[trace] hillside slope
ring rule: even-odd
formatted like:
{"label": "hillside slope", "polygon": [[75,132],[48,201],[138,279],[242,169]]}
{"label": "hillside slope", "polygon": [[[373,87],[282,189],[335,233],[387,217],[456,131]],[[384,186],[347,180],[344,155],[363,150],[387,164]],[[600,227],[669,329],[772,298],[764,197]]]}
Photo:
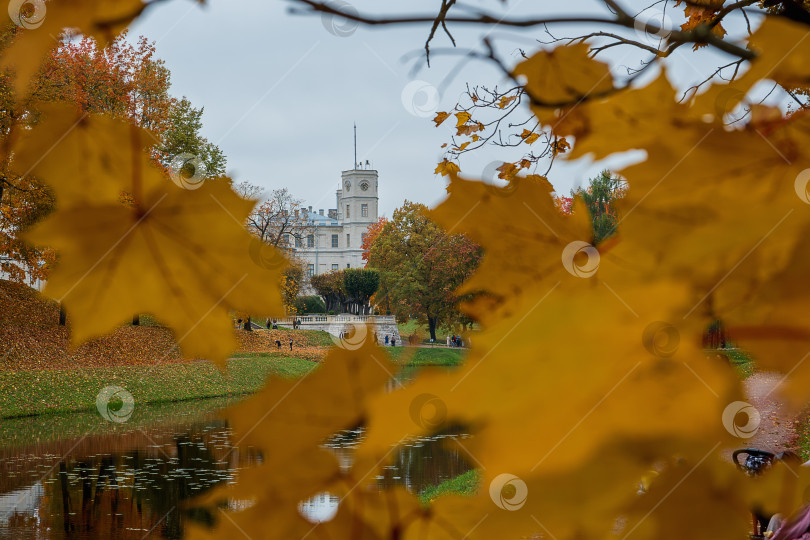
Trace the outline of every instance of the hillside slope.
{"label": "hillside slope", "polygon": [[[174,335],[170,329],[161,326],[148,316],[142,317],[142,326],[134,326],[125,321],[111,334],[87,342],[72,350],[69,345],[70,325],[60,327],[58,303],[46,298],[30,287],[0,279],[0,369],[46,369],[78,367],[95,367],[119,365],[143,365],[186,361],[176,346]],[[253,352],[276,351],[275,339],[282,341],[282,351],[289,356],[289,340],[293,339],[294,355],[316,360],[324,355],[332,340],[323,332],[280,330],[267,330],[253,331],[235,330],[240,344],[238,352]]]}

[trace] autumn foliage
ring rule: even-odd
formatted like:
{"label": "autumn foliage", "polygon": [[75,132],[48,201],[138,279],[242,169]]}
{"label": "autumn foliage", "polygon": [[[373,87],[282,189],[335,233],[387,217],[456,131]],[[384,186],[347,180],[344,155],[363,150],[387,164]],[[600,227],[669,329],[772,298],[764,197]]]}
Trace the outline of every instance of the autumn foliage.
{"label": "autumn foliage", "polygon": [[[784,373],[784,391],[795,411],[810,400],[810,363],[802,362],[810,346],[807,236],[810,231],[810,117],[804,107],[790,112],[754,103],[746,119],[729,126],[724,119],[762,79],[790,88],[810,86],[809,26],[780,17],[766,17],[741,46],[749,69],[731,82],[719,81],[681,102],[663,67],[646,83],[620,88],[609,68],[582,41],[528,53],[509,73],[524,75],[523,102],[536,120],[520,143],[529,146],[538,125],[555,159],[601,159],[619,152],[643,148],[645,159],[616,172],[627,182],[627,193],[617,201],[616,234],[596,246],[592,219],[579,197],[570,213],[559,212],[551,183],[541,175],[524,176],[521,162],[503,170],[504,188],[461,176],[452,159],[439,165],[449,182],[449,198],[433,211],[404,212],[384,226],[369,255],[398,220],[426,228],[428,219],[483,250],[481,261],[456,294],[477,294],[463,309],[481,324],[464,366],[452,371],[425,371],[406,387],[385,391],[394,370],[372,340],[333,350],[320,368],[298,381],[275,381],[226,413],[240,443],[262,449],[263,462],[194,502],[216,519],[212,527],[194,526],[189,538],[521,538],[740,539],[748,533],[752,509],[791,516],[805,503],[810,474],[781,461],[757,479],[737,472],[726,457],[730,449],[745,445],[723,413],[743,397],[740,379],[726,361],[705,355],[700,341],[708,325],[720,319],[738,344],[755,352],[761,368]],[[279,285],[284,266],[273,247],[260,245],[242,226],[255,205],[238,196],[225,179],[212,180],[191,191],[174,185],[148,159],[150,136],[122,119],[78,114],[74,106],[42,107],[42,120],[30,131],[13,122],[3,141],[3,159],[16,171],[32,169],[54,191],[58,209],[26,234],[29,241],[58,250],[59,259],[45,293],[64,300],[71,317],[74,343],[113,331],[135,313],[151,312],[172,327],[185,354],[222,360],[236,345],[229,312],[282,313]],[[474,497],[442,497],[425,506],[404,488],[376,491],[373,481],[398,446],[463,425],[471,435],[457,448],[481,469],[482,487]],[[141,12],[142,3],[130,0],[110,4],[50,2],[44,26],[20,34],[2,61],[16,70],[15,89],[24,90],[40,61],[63,26],[110,38]],[[298,511],[300,502],[325,491],[340,498],[337,514],[329,521],[313,524]],[[350,460],[339,461],[322,443],[334,432],[363,425],[364,433]],[[454,113],[458,149],[483,133],[475,117]],[[451,270],[429,256],[431,244],[416,245],[429,264],[415,270],[415,284]],[[410,238],[394,233],[382,256],[399,257]],[[716,43],[721,37],[700,21],[701,43]],[[125,205],[118,199],[122,191],[132,196]]]}
{"label": "autumn foliage", "polygon": [[371,224],[368,228],[366,234],[362,239],[362,248],[363,250],[362,259],[368,263],[370,249],[376,239],[382,231],[388,220],[384,217],[380,217],[377,222]]}
{"label": "autumn foliage", "polygon": [[391,311],[400,319],[414,318],[427,324],[431,339],[437,339],[436,331],[442,324],[446,327],[460,322],[463,317],[456,308],[460,298],[455,291],[474,271],[481,257],[481,247],[462,234],[452,234],[432,220],[426,206],[406,200],[403,205],[395,211],[391,220],[384,223],[370,245],[367,267],[380,270],[380,290],[374,297],[379,311]]}

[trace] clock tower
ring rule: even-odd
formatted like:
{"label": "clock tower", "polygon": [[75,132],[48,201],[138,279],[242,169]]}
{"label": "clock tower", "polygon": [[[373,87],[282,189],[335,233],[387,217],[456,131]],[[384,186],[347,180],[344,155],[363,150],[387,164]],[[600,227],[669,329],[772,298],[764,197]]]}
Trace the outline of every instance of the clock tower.
{"label": "clock tower", "polygon": [[341,188],[337,192],[337,202],[338,218],[344,226],[352,224],[361,224],[366,227],[378,219],[378,171],[368,168],[360,168],[351,170],[343,171],[341,177]]}
{"label": "clock tower", "polygon": [[343,171],[341,175],[341,188],[336,192],[337,208],[337,218],[342,226],[340,245],[350,253],[346,254],[355,262],[350,267],[361,267],[365,264],[362,260],[362,243],[369,226],[378,220],[378,172],[371,168],[370,164],[357,163],[354,169]]}

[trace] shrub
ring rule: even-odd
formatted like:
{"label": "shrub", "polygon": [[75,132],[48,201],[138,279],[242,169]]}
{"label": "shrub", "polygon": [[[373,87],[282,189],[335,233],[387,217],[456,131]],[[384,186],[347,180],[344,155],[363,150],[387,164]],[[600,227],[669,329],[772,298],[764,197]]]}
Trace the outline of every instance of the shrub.
{"label": "shrub", "polygon": [[316,314],[321,314],[326,313],[326,306],[322,299],[318,296],[304,296],[302,297],[298,296],[295,301],[296,312],[301,315]]}

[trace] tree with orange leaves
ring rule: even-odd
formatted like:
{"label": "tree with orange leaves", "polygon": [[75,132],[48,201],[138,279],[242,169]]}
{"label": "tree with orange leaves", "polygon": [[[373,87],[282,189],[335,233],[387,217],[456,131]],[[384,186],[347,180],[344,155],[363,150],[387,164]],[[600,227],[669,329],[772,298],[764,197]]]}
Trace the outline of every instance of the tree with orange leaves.
{"label": "tree with orange leaves", "polygon": [[105,47],[100,47],[93,38],[85,37],[77,41],[65,39],[51,52],[34,83],[32,94],[35,100],[53,102],[66,101],[75,104],[81,112],[89,114],[103,114],[126,120],[146,129],[158,136],[170,128],[170,111],[175,100],[169,95],[170,73],[162,61],[155,57],[155,46],[142,36],[135,46],[127,41],[127,33],[123,33]]}
{"label": "tree with orange leaves", "polygon": [[[72,103],[83,113],[89,115],[101,114],[123,120],[148,130],[156,143],[152,148],[153,162],[167,170],[175,156],[182,153],[194,154],[202,159],[208,176],[222,175],[225,171],[225,157],[219,148],[200,136],[202,109],[195,109],[186,98],[178,100],[169,95],[170,73],[162,60],[155,57],[155,45],[142,36],[135,45],[127,41],[125,32],[105,46],[101,47],[91,36],[76,40],[66,37],[46,57],[40,70],[33,80],[29,97],[21,110],[14,107],[15,95],[9,70],[0,74],[0,138],[8,136],[10,126],[15,122],[34,124],[38,123],[43,103]],[[18,238],[20,232],[49,213],[53,207],[53,195],[32,175],[20,176],[12,173],[7,162],[0,166],[0,271],[2,276],[15,281],[33,283],[46,279],[55,257],[50,249],[37,249]],[[15,25],[9,25],[0,32],[0,51],[14,43],[19,30]]]}
{"label": "tree with orange leaves", "polygon": [[377,222],[370,225],[369,226],[366,233],[362,239],[362,250],[363,248],[362,258],[368,265],[369,256],[369,252],[373,243],[382,231],[385,225],[389,221],[384,217],[380,217]]}

